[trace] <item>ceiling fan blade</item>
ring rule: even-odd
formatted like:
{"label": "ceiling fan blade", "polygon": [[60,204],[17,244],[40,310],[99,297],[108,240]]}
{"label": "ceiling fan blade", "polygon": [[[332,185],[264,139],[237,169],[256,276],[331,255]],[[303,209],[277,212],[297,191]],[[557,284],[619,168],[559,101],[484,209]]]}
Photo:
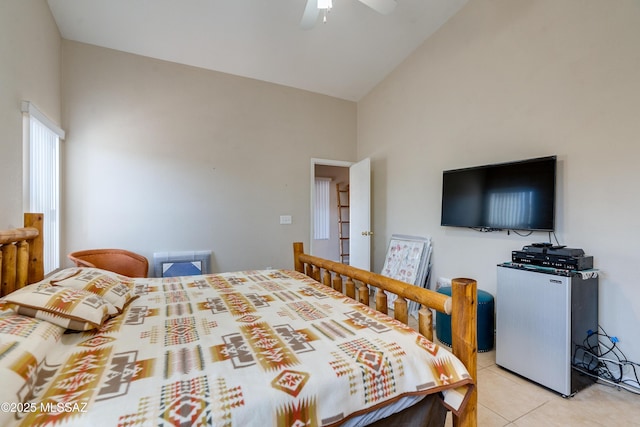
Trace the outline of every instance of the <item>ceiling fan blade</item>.
{"label": "ceiling fan blade", "polygon": [[361,0],[359,1],[381,14],[386,15],[390,14],[395,8],[397,4],[396,0]]}
{"label": "ceiling fan blade", "polygon": [[307,2],[301,21],[300,25],[302,29],[307,30],[313,28],[315,25],[319,14],[319,10],[317,6],[317,0],[307,0]]}

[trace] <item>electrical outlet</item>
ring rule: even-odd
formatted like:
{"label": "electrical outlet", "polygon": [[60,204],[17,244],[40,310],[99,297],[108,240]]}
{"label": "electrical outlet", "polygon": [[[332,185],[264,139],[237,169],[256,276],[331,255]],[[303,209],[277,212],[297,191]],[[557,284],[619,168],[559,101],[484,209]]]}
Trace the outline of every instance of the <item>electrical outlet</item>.
{"label": "electrical outlet", "polygon": [[290,215],[281,215],[280,218],[280,224],[283,225],[288,225],[292,224],[292,216]]}
{"label": "electrical outlet", "polygon": [[441,277],[437,279],[436,284],[436,290],[437,290],[443,287],[450,287],[451,285],[451,280],[452,279],[448,278]]}

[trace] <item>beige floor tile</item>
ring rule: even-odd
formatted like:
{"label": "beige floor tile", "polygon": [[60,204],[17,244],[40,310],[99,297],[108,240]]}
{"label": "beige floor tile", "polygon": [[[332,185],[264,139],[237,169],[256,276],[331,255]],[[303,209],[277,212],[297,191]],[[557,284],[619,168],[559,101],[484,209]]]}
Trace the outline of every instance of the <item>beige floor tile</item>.
{"label": "beige floor tile", "polygon": [[[594,384],[580,391],[570,398],[565,398],[560,395],[496,365],[487,360],[481,362],[479,357],[478,366],[478,392],[479,408],[484,406],[513,423],[506,425],[521,427],[556,426],[560,427],[571,426],[589,427],[594,426],[629,426],[640,425],[640,395],[601,384]],[[480,409],[478,416],[478,426],[493,425],[491,421],[483,421]],[[490,364],[480,369],[481,364]]]}
{"label": "beige floor tile", "polygon": [[509,421],[490,409],[480,404],[478,406],[478,426],[487,427],[501,427],[509,425]]}
{"label": "beige floor tile", "polygon": [[530,412],[550,401],[553,397],[552,393],[543,388],[532,383],[522,382],[521,379],[514,376],[501,375],[497,373],[491,368],[486,368],[478,370],[478,403],[484,406],[509,421],[513,421]]}
{"label": "beige floor tile", "polygon": [[478,369],[481,369],[487,367],[494,366],[495,364],[495,350],[487,352],[481,352],[477,353],[477,363]]}
{"label": "beige floor tile", "polygon": [[550,427],[564,427],[568,426],[591,427],[599,427],[605,425],[594,419],[586,412],[582,412],[568,405],[563,404],[556,400],[553,400],[530,412],[517,419],[513,424],[518,427],[537,427],[541,426]]}
{"label": "beige floor tile", "polygon": [[[640,396],[621,389],[614,388],[601,384],[595,384],[577,393],[571,398],[558,398],[551,402],[548,409],[556,413],[565,415],[567,420],[581,419],[586,418],[599,426],[609,426],[614,425],[621,426],[640,425]],[[541,408],[541,414],[547,415],[547,408]]]}
{"label": "beige floor tile", "polygon": [[[480,427],[503,427],[509,425],[509,421],[487,408],[482,405],[478,405],[478,421],[477,425]],[[452,413],[448,412],[445,427],[453,427],[452,417]]]}
{"label": "beige floor tile", "polygon": [[549,426],[599,426],[627,426],[640,425],[640,396],[626,391],[599,384],[595,384],[579,392],[573,398],[564,398],[557,396],[548,403],[518,419],[514,424],[520,427],[538,426],[542,425]]}
{"label": "beige floor tile", "polygon": [[[478,371],[478,427],[572,427],[617,427],[640,426],[640,395],[624,390],[600,384],[594,384],[582,390],[570,398],[566,398],[529,380],[500,367],[495,364],[495,350],[477,354]],[[445,426],[452,427],[452,417],[449,412]],[[450,347],[441,344],[435,336],[433,341],[450,351]],[[414,328],[418,325],[415,320],[409,324]]]}

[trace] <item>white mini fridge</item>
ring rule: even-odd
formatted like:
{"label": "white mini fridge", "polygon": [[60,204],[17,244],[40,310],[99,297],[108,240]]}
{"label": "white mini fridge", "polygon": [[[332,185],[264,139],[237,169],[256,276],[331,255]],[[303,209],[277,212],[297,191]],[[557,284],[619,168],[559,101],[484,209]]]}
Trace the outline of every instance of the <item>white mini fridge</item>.
{"label": "white mini fridge", "polygon": [[593,272],[589,274],[577,272],[570,275],[554,274],[550,269],[520,268],[507,263],[498,266],[496,304],[496,364],[540,384],[565,396],[569,396],[595,381],[593,378],[572,368],[574,354],[577,346],[581,346],[590,331],[598,332],[598,275]]}

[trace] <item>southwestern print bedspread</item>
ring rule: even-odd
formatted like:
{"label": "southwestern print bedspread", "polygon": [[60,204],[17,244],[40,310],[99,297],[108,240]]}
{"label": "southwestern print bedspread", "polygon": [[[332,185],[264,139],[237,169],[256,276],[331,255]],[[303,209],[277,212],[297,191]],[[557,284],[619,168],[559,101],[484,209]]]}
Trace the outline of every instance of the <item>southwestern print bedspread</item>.
{"label": "southwestern print bedspread", "polygon": [[12,414],[14,425],[151,426],[179,425],[250,426],[318,426],[337,425],[353,415],[390,403],[403,396],[432,393],[451,389],[452,401],[460,401],[472,381],[462,363],[449,352],[427,340],[408,327],[359,303],[297,272],[281,270],[267,270],[159,279],[135,279],[137,298],[118,315],[96,330],[63,334],[55,348],[48,352],[19,393],[23,411]]}

